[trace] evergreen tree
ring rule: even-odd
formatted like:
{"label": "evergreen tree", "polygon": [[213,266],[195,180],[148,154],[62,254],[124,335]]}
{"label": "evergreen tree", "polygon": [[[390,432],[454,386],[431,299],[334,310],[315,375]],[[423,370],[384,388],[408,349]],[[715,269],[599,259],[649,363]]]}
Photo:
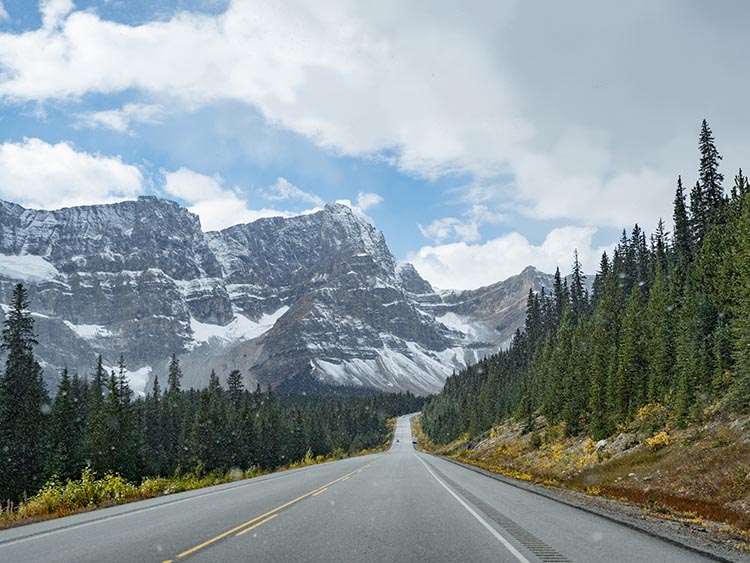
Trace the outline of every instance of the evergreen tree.
{"label": "evergreen tree", "polygon": [[700,155],[699,180],[703,197],[703,204],[705,208],[705,219],[708,227],[719,224],[723,221],[723,207],[725,203],[722,184],[725,177],[719,171],[719,164],[722,158],[716,148],[713,135],[705,118],[701,125],[699,140]]}
{"label": "evergreen tree", "polygon": [[49,401],[40,366],[34,358],[33,347],[37,343],[26,289],[21,283],[14,288],[10,309],[7,313],[0,348],[7,353],[5,369],[0,380],[0,442],[3,446],[0,452],[0,499],[17,501],[25,495],[31,495],[44,483],[45,447],[45,431],[50,410]]}
{"label": "evergreen tree", "polygon": [[82,461],[82,425],[78,417],[76,398],[72,387],[67,368],[62,371],[60,382],[52,406],[49,428],[49,438],[50,450],[47,459],[47,475],[56,475],[62,479],[73,479],[78,477],[83,466]]}
{"label": "evergreen tree", "polygon": [[692,245],[696,248],[700,247],[710,226],[709,207],[704,189],[700,182],[696,183],[691,191],[690,198],[691,233]]}
{"label": "evergreen tree", "polygon": [[648,401],[653,402],[662,401],[671,385],[671,377],[674,361],[674,349],[672,323],[673,307],[670,303],[662,268],[658,266],[647,307],[645,321],[644,334],[646,357],[648,368]]}
{"label": "evergreen tree", "polygon": [[106,468],[110,454],[106,445],[106,438],[107,420],[105,410],[104,394],[106,383],[106,371],[103,365],[103,358],[99,354],[97,361],[89,395],[86,411],[85,428],[83,442],[83,447],[86,461],[94,468]]}
{"label": "evergreen tree", "polygon": [[182,371],[176,354],[173,354],[168,369],[168,381],[167,383],[169,392],[179,392],[181,388]]}
{"label": "evergreen tree", "polygon": [[620,419],[624,420],[635,413],[638,407],[644,405],[647,392],[646,376],[648,367],[646,361],[643,323],[644,307],[642,292],[637,288],[633,288],[623,319],[621,340],[618,358],[617,383],[615,405]]}
{"label": "evergreen tree", "polygon": [[571,280],[570,295],[572,311],[575,317],[579,318],[585,313],[588,306],[588,296],[584,284],[586,277],[583,273],[577,249],[574,252],[574,259]]}
{"label": "evergreen tree", "polygon": [[227,377],[227,384],[230,402],[235,408],[239,408],[240,402],[243,394],[244,386],[240,370],[232,370]]}
{"label": "evergreen tree", "polygon": [[224,407],[223,394],[216,371],[212,371],[208,388],[201,391],[198,408],[192,425],[190,441],[190,449],[198,466],[204,471],[208,472],[219,469],[224,470],[229,468],[230,453],[227,448],[230,442],[227,428],[226,411]]}

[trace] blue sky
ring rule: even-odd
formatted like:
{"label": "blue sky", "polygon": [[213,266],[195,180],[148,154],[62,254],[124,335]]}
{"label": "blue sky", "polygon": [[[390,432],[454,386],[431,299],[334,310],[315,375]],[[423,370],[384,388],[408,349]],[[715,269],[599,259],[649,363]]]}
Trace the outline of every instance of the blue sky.
{"label": "blue sky", "polygon": [[[470,11],[458,3],[367,3],[333,0],[322,11],[315,1],[268,2],[217,0],[133,1],[3,0],[0,19],[0,197],[35,207],[100,203],[153,194],[178,200],[200,216],[206,228],[218,228],[268,215],[309,212],[327,201],[345,200],[371,217],[398,258],[410,260],[437,287],[471,288],[506,278],[531,263],[546,271],[568,268],[575,247],[592,273],[603,250],[611,247],[621,228],[638,221],[651,231],[660,215],[668,219],[677,173],[692,183],[697,167],[697,128],[704,116],[713,124],[728,179],[750,151],[745,135],[747,78],[739,70],[750,45],[739,23],[747,13],[741,1],[710,10],[699,2],[637,2],[625,8],[615,3],[583,2],[563,10],[557,3],[477,2]],[[708,67],[713,83],[700,77]]]}

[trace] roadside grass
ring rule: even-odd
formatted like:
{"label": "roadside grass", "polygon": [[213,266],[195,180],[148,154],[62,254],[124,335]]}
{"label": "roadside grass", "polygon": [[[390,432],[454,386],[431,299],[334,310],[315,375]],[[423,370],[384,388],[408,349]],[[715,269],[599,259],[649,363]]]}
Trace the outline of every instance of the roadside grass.
{"label": "roadside grass", "polygon": [[16,506],[11,503],[0,507],[0,529],[8,528],[126,503],[228,483],[259,476],[348,458],[383,452],[391,446],[397,418],[387,419],[388,431],[386,438],[376,447],[351,453],[339,449],[326,456],[314,456],[310,450],[302,460],[288,464],[273,471],[252,467],[246,470],[234,468],[228,471],[215,471],[202,475],[199,469],[194,472],[176,474],[170,477],[146,477],[138,484],[132,483],[116,473],[109,473],[99,476],[89,467],[84,468],[80,479],[62,481],[54,476],[33,496]]}
{"label": "roadside grass", "polygon": [[[737,547],[748,550],[750,537],[750,417],[731,417],[721,414],[720,409],[708,408],[701,423],[679,429],[668,409],[654,403],[643,408],[630,424],[619,428],[616,434],[597,443],[585,435],[566,437],[564,424],[550,425],[542,416],[535,419],[529,433],[529,423],[508,420],[470,441],[468,437],[445,446],[435,446],[419,431],[420,447],[432,453],[438,453],[512,478],[571,489],[584,494],[627,502],[638,507],[643,514],[726,532],[738,539]],[[419,430],[419,420],[412,424]]]}

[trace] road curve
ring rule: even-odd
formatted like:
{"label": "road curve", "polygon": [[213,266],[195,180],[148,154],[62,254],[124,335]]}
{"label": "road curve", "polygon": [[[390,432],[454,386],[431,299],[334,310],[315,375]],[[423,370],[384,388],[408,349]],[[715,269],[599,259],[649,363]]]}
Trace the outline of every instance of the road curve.
{"label": "road curve", "polygon": [[389,452],[328,463],[233,483],[124,505],[0,532],[0,562],[17,563],[54,561],[62,563],[201,562],[445,562],[639,562],[688,563],[712,560],[606,519],[533,494],[413,449],[408,417],[398,419],[393,446]]}

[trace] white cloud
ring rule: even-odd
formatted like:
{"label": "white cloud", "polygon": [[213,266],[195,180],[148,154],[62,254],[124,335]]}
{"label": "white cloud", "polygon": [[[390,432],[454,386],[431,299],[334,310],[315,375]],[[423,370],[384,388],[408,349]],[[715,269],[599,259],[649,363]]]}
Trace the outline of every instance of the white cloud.
{"label": "white cloud", "polygon": [[444,217],[433,220],[426,228],[419,224],[418,227],[423,236],[438,243],[450,238],[454,238],[466,242],[475,242],[481,239],[477,224],[471,221],[463,221],[454,217]]}
{"label": "white cloud", "polygon": [[180,12],[167,21],[153,21],[135,27],[104,20],[91,10],[68,13],[72,5],[66,0],[50,0],[42,5],[45,23],[41,29],[20,34],[0,34],[0,62],[5,70],[0,83],[0,94],[10,99],[29,100],[75,97],[91,92],[110,93],[134,89],[176,98],[192,108],[221,99],[238,100],[258,108],[269,121],[307,136],[320,145],[349,155],[369,155],[397,148],[396,162],[402,169],[431,177],[453,170],[495,171],[506,164],[503,156],[514,143],[529,137],[532,131],[518,116],[507,84],[494,67],[481,42],[455,25],[456,20],[505,22],[510,12],[506,3],[498,3],[481,16],[457,7],[427,13],[415,6],[374,8],[364,4],[340,0],[321,10],[313,0],[266,3],[233,1],[224,14],[214,15]]}
{"label": "white cloud", "polygon": [[[382,156],[406,172],[434,179],[449,172],[467,172],[479,179],[509,178],[507,187],[485,190],[478,202],[493,210],[520,212],[536,219],[559,219],[597,226],[624,226],[638,220],[648,225],[670,212],[673,177],[688,157],[662,159],[673,144],[676,119],[672,109],[690,95],[699,99],[679,118],[697,119],[706,106],[699,86],[674,100],[672,80],[658,92],[651,87],[672,69],[693,68],[689,44],[681,47],[682,56],[663,51],[665,44],[676,45],[666,33],[654,32],[643,39],[661,38],[644,54],[617,43],[631,40],[630,33],[606,33],[587,9],[545,7],[556,14],[543,22],[525,2],[489,2],[473,11],[456,2],[427,12],[421,5],[401,2],[377,3],[331,0],[323,11],[314,0],[294,0],[263,3],[236,0],[220,15],[179,12],[170,18],[133,26],[102,20],[94,11],[74,11],[71,0],[47,0],[42,3],[43,27],[19,34],[0,34],[0,95],[8,100],[37,101],[134,90],[168,97],[191,109],[220,100],[237,100],[258,109],[269,122],[306,136],[314,143],[343,155]],[[621,10],[607,20],[620,31],[646,25],[640,12]],[[474,241],[477,226],[469,219],[453,218],[453,236]],[[621,109],[635,95],[640,101],[625,112],[630,123],[619,124]],[[556,34],[564,30],[597,41],[569,41]],[[549,40],[538,42],[537,26],[548,29]],[[124,127],[118,116],[105,116],[111,126]],[[623,142],[612,122],[629,132]],[[744,50],[728,42],[729,56]],[[647,164],[641,168],[633,164],[632,153]],[[672,3],[669,8],[686,17],[685,10]],[[726,87],[727,96],[748,90]],[[647,112],[660,106],[660,120]],[[714,31],[699,25],[699,29],[716,39]],[[577,62],[583,57],[596,72]],[[514,21],[527,9],[524,22]],[[661,125],[662,111],[671,117]],[[743,73],[727,73],[729,80]]]}
{"label": "white cloud", "polygon": [[445,217],[434,220],[426,227],[418,223],[418,228],[424,237],[430,239],[437,244],[449,239],[453,239],[464,242],[476,242],[482,239],[479,230],[480,226],[487,223],[498,223],[506,220],[504,215],[490,210],[487,206],[480,204],[473,204],[464,212],[465,220],[452,217]]}
{"label": "white cloud", "polygon": [[308,202],[318,207],[322,207],[325,203],[320,197],[302,190],[281,176],[276,182],[265,190],[260,191],[265,199],[273,201],[290,200],[296,200]]}
{"label": "white cloud", "polygon": [[42,16],[43,28],[50,29],[57,27],[74,8],[73,0],[42,0],[40,3],[40,9]]}
{"label": "white cloud", "polygon": [[559,266],[562,273],[568,273],[573,259],[573,251],[577,248],[585,273],[593,275],[603,251],[611,252],[611,247],[592,247],[592,241],[596,228],[568,226],[554,229],[549,233],[541,245],[534,245],[521,234],[514,232],[488,241],[482,244],[468,244],[463,242],[434,246],[426,246],[406,257],[412,263],[423,277],[436,287],[455,289],[471,289],[491,284],[517,274],[530,264],[543,271],[552,272]]}
{"label": "white cloud", "polygon": [[53,145],[36,138],[27,138],[19,143],[5,142],[0,147],[0,197],[16,202],[28,207],[52,209],[79,205],[109,203],[135,197],[143,190],[143,177],[141,171],[135,166],[123,163],[121,158],[76,151],[68,142],[61,142]]}
{"label": "white cloud", "polygon": [[372,207],[379,205],[383,201],[383,197],[378,194],[374,193],[367,193],[359,192],[357,199],[357,207],[364,211]]}
{"label": "white cloud", "polygon": [[148,104],[128,103],[117,109],[108,110],[84,113],[77,116],[78,120],[75,126],[90,128],[109,128],[121,133],[128,132],[132,123],[151,124],[156,124],[161,122],[166,112],[163,106],[156,104]]}
{"label": "white cloud", "polygon": [[238,224],[251,222],[261,218],[278,216],[283,217],[289,217],[315,211],[315,209],[301,212],[292,212],[266,208],[258,209],[252,209],[238,188],[230,189],[223,187],[223,180],[220,175],[208,176],[183,167],[173,172],[164,172],[164,191],[173,196],[187,202],[189,210],[200,217],[203,229],[207,231],[220,230]]}
{"label": "white cloud", "polygon": [[0,20],[7,20],[9,19],[9,15],[3,4],[2,0],[0,0]]}

